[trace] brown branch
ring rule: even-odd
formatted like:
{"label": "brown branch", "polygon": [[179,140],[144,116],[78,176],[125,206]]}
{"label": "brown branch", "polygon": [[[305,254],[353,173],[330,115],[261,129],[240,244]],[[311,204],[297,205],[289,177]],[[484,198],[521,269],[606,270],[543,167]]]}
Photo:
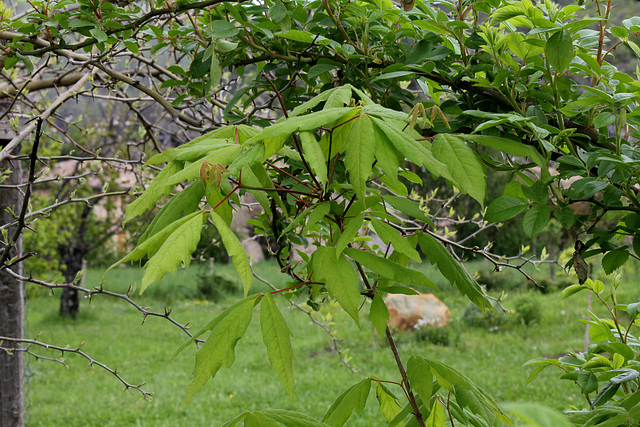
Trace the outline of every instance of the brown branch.
{"label": "brown branch", "polygon": [[37,358],[58,362],[66,366],[65,362],[62,360],[50,358],[34,354],[28,349],[33,345],[45,348],[47,350],[60,351],[62,354],[69,353],[77,354],[89,361],[90,366],[96,365],[113,375],[125,386],[125,390],[134,389],[140,392],[145,400],[150,400],[153,394],[142,389],[143,383],[136,385],[130,383],[125,380],[116,369],[112,369],[107,365],[94,359],[89,355],[81,350],[79,346],[75,348],[63,347],[53,345],[42,342],[35,339],[23,339],[0,336],[0,344],[4,341],[22,344],[28,344],[28,347],[21,349],[13,349],[9,350],[0,346],[0,350],[7,352],[12,351],[23,351]]}

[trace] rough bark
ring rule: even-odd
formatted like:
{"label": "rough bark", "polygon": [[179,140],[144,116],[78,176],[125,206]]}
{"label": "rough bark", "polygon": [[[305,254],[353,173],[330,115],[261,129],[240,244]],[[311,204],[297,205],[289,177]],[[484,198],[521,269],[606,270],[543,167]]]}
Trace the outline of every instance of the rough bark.
{"label": "rough bark", "polygon": [[[0,427],[18,427],[24,425],[24,360],[22,351],[0,351]],[[15,279],[5,271],[0,270],[0,336],[15,338],[23,338],[24,326],[24,297],[23,284]],[[15,219],[6,209],[10,208],[13,212],[18,212],[22,203],[22,197],[20,192],[12,188],[0,188],[0,224],[5,224]],[[9,177],[3,184],[18,184],[22,180],[18,162],[0,162],[0,171],[9,168],[12,172]],[[10,350],[14,349],[18,346],[8,342],[2,342],[0,347]],[[9,260],[21,249],[19,244],[11,252]],[[15,272],[20,266],[12,266]],[[11,229],[8,236],[12,236]]]}

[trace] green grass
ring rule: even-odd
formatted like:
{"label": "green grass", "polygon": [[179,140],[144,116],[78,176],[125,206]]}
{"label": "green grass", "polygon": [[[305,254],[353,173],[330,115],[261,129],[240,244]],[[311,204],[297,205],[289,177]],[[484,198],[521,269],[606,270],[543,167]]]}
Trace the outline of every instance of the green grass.
{"label": "green grass", "polygon": [[[351,373],[331,350],[329,338],[303,314],[281,302],[280,306],[294,334],[296,398],[291,402],[267,360],[256,312],[246,335],[236,346],[236,363],[229,369],[224,368],[198,392],[188,406],[184,404],[193,364],[193,350],[187,350],[171,362],[174,352],[186,339],[186,334],[163,319],[149,317],[143,324],[141,314],[124,302],[97,295],[90,303],[83,301],[77,321],[58,318],[58,297],[41,296],[29,301],[28,334],[45,342],[74,347],[83,343],[82,350],[117,370],[130,382],[146,381],[145,389],[155,393],[152,402],[144,401],[134,389],[122,393],[123,387],[112,375],[76,355],[64,354],[68,368],[46,360],[29,359],[29,424],[35,426],[61,425],[72,426],[100,425],[105,426],[141,425],[165,426],[186,425],[218,425],[245,410],[280,408],[302,411],[319,418],[343,390],[367,376],[398,381],[399,375],[388,346],[382,341],[366,319],[367,305],[362,309],[362,330],[333,304],[318,313],[341,338],[353,365],[363,373]],[[521,367],[529,359],[584,348],[584,326],[576,320],[585,317],[587,293],[560,302],[559,295],[527,291],[527,297],[539,301],[543,310],[541,322],[528,327],[510,322],[493,332],[466,326],[460,319],[468,302],[456,291],[451,289],[429,267],[423,267],[444,290],[436,294],[452,311],[451,328],[456,336],[453,345],[446,347],[434,346],[407,333],[398,334],[399,349],[404,360],[414,354],[443,361],[468,376],[501,402],[512,401],[540,402],[556,409],[583,404],[577,389],[572,383],[558,379],[561,372],[548,369],[529,385],[524,384],[531,369]],[[172,317],[199,329],[235,300],[230,298],[217,303],[193,299],[198,266],[154,284],[138,301],[156,311],[171,303]],[[123,292],[142,275],[138,268],[115,269],[106,276],[105,289]],[[348,423],[355,426],[383,425],[383,420],[377,411],[374,392],[365,412]],[[276,283],[282,283],[285,278],[273,264],[258,265],[258,273]],[[101,272],[90,270],[87,277],[87,286],[99,285]],[[624,298],[636,300],[633,288]],[[40,349],[38,353],[53,357],[60,356]],[[231,267],[222,265],[215,268],[225,270]],[[257,292],[263,286],[256,281]]]}

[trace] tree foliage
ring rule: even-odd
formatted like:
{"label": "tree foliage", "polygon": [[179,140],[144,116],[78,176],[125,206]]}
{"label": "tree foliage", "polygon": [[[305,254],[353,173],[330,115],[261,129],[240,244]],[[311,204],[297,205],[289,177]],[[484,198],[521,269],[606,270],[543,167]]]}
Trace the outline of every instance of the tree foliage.
{"label": "tree foliage", "polygon": [[[214,225],[243,282],[246,297],[219,315],[189,341],[209,332],[209,338],[195,355],[194,379],[187,392],[187,400],[223,367],[233,365],[235,344],[243,337],[256,307],[260,307],[260,320],[269,360],[290,395],[295,397],[289,329],[277,308],[277,297],[307,300],[312,307],[334,298],[359,326],[363,303],[372,301],[369,319],[388,339],[401,376],[402,400],[380,385],[376,390],[381,412],[392,424],[445,425],[447,418],[466,425],[511,424],[509,417],[491,398],[460,373],[440,362],[413,357],[405,367],[385,320],[389,317],[381,297],[388,293],[410,293],[433,284],[410,267],[425,258],[478,307],[491,310],[490,298],[460,263],[459,253],[482,255],[498,267],[520,267],[490,253],[490,246],[472,247],[448,234],[444,225],[455,219],[411,196],[411,186],[440,178],[481,205],[482,220],[475,223],[479,233],[491,222],[502,222],[521,215],[524,233],[533,239],[553,217],[580,240],[573,258],[577,266],[599,254],[607,275],[640,255],[640,149],[638,145],[638,76],[620,72],[611,61],[615,52],[626,49],[638,57],[640,49],[632,39],[640,33],[640,17],[630,18],[615,26],[610,20],[612,1],[595,1],[588,15],[581,5],[507,0],[404,2],[402,11],[389,0],[224,2],[217,0],[137,3],[81,1],[75,6],[65,1],[33,2],[27,12],[3,15],[4,64],[13,84],[4,89],[5,96],[25,96],[24,90],[93,80],[92,93],[127,103],[146,131],[135,152],[150,157],[145,165],[162,169],[127,208],[125,222],[134,223],[159,203],[165,203],[132,251],[119,262],[146,259],[142,290],[191,260],[206,221]],[[244,250],[228,224],[248,193],[265,209],[252,225],[270,240],[273,255],[292,281],[270,293],[250,295],[253,276]],[[364,406],[374,379],[366,378],[342,393],[320,422],[280,410],[243,413],[228,424],[342,425]],[[177,146],[164,151],[139,104],[157,103],[173,126]],[[487,200],[486,169],[500,170],[508,184],[498,198]],[[0,151],[1,161],[21,142],[19,135]],[[614,384],[587,411],[615,397]],[[297,250],[296,244],[311,247],[311,255]],[[517,417],[530,416],[526,408],[512,412]]]}

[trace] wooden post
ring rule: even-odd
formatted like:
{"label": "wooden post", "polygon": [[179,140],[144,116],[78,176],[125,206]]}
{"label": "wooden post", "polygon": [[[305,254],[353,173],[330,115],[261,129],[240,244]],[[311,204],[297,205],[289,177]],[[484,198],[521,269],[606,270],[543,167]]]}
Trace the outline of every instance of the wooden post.
{"label": "wooden post", "polygon": [[[0,347],[8,351],[0,350],[0,427],[20,427],[24,425],[24,353],[20,351],[11,351],[22,345],[0,340]],[[23,284],[10,275],[6,271],[0,270],[0,336],[15,338],[24,338],[24,297]],[[18,189],[17,185],[21,184],[22,176],[19,161],[6,160],[0,163],[0,171],[10,171],[8,178],[0,184],[0,226],[11,222],[16,219],[10,212],[18,214],[22,206],[22,194]],[[16,134],[10,126],[10,114],[0,121],[0,149],[6,145]],[[8,239],[0,238],[0,255],[6,247],[7,240],[11,239],[13,229],[9,228]],[[20,253],[20,240],[17,245],[11,251],[9,259]],[[20,264],[11,267],[13,271],[21,273]],[[6,107],[0,105],[0,114],[4,113]]]}

